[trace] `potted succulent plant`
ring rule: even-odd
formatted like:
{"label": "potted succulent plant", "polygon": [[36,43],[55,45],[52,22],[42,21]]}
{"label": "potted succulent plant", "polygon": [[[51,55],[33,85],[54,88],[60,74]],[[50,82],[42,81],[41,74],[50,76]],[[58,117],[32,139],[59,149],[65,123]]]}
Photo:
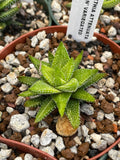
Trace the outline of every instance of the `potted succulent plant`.
{"label": "potted succulent plant", "polygon": [[[72,125],[71,125],[67,119],[68,125],[68,130],[71,126],[72,132],[68,135],[72,135],[76,132],[76,128],[80,125],[79,111],[80,113],[79,106],[79,101],[75,99],[85,100],[89,102],[94,102],[95,98],[84,90],[88,86],[105,76],[105,73],[100,73],[95,69],[77,69],[80,62],[82,58],[82,51],[75,60],[73,58],[69,58],[68,54],[62,42],[61,42],[54,57],[49,51],[49,63],[44,62],[43,61],[41,65],[39,60],[29,55],[31,61],[39,72],[40,67],[42,73],[41,78],[34,78],[22,76],[19,77],[19,80],[23,83],[27,84],[31,87],[26,91],[20,94],[20,96],[28,97],[38,95],[35,98],[29,99],[24,103],[28,107],[36,106],[41,104],[41,107],[37,114],[36,118],[36,122],[37,122],[44,118],[50,111],[54,109],[56,105],[61,116],[66,119],[66,117],[62,116],[66,113]],[[0,59],[2,59],[14,50],[15,46],[19,43],[25,42],[26,38],[36,35],[40,31],[46,31],[46,33],[61,32],[67,33],[66,32],[67,27],[61,26],[49,27],[36,30],[21,37],[16,40],[9,45],[4,48],[0,53]],[[116,44],[110,40],[103,36],[95,33],[95,36],[101,41],[106,44],[110,44],[111,50],[115,53],[120,53],[120,47]],[[119,143],[120,139],[119,139],[104,151],[99,154],[91,159],[97,159],[118,143]],[[58,133],[65,136],[69,136],[58,128],[61,121],[61,117],[58,121],[57,126]],[[4,139],[0,137],[0,141],[6,143]],[[66,121],[62,120],[62,124]],[[59,62],[60,58],[62,61]],[[39,95],[44,94],[39,97]],[[74,110],[72,109],[74,105]],[[21,144],[19,142],[18,146]],[[67,105],[67,101],[69,105]],[[71,100],[70,96],[72,97]],[[69,102],[68,102],[70,100],[70,104]],[[33,148],[30,149],[33,150]],[[61,70],[62,67],[62,72]],[[47,98],[46,96],[47,93]]]}

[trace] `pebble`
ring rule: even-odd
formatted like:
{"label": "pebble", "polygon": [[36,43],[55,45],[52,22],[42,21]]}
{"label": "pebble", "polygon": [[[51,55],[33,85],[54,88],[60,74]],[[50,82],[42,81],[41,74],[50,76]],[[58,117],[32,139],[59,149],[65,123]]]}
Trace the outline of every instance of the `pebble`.
{"label": "pebble", "polygon": [[112,28],[111,26],[109,30],[108,31],[108,36],[111,37],[116,36],[117,32],[116,28],[112,26]]}
{"label": "pebble", "polygon": [[28,87],[26,84],[22,84],[20,88],[19,87],[20,91],[25,91],[29,88]]}
{"label": "pebble", "polygon": [[114,122],[115,119],[114,114],[115,113],[111,113],[109,114],[105,114],[105,117],[113,122]]}
{"label": "pebble", "polygon": [[101,134],[102,140],[103,138],[106,142],[107,140],[107,144],[110,145],[114,143],[115,141],[115,139],[112,135],[108,134]]}
{"label": "pebble", "polygon": [[27,53],[24,51],[16,51],[15,54],[16,56],[20,54],[21,55],[23,56]]}
{"label": "pebble", "polygon": [[49,129],[45,129],[42,133],[40,139],[40,143],[42,146],[46,146],[50,144],[52,140],[52,139],[56,139],[57,137],[58,136],[54,133],[53,132],[53,131]]}
{"label": "pebble", "polygon": [[21,157],[17,157],[13,160],[23,160]]}
{"label": "pebble", "polygon": [[116,11],[120,12],[120,4],[119,4],[115,6],[114,9]]}
{"label": "pebble", "polygon": [[0,160],[5,160],[11,155],[12,149],[1,149],[0,152]]}
{"label": "pebble", "polygon": [[103,88],[104,84],[105,86],[106,80],[104,77],[103,79],[99,80],[99,82],[97,84],[99,88]]}
{"label": "pebble", "polygon": [[17,98],[15,104],[16,105],[23,105],[25,101],[25,98],[20,96],[18,97]]}
{"label": "pebble", "polygon": [[7,107],[6,110],[10,115],[14,110],[13,108],[9,107]]}
{"label": "pebble", "polygon": [[8,43],[12,42],[14,38],[14,36],[5,36],[4,39],[5,42]]}
{"label": "pebble", "polygon": [[93,115],[94,113],[94,108],[90,105],[92,104],[83,103],[81,106],[81,112],[82,112],[88,115]]}
{"label": "pebble", "polygon": [[11,92],[13,88],[10,83],[6,83],[2,85],[1,88],[3,92],[7,93]]}
{"label": "pebble", "polygon": [[37,148],[38,147],[40,142],[40,138],[38,134],[34,134],[36,135],[32,135],[31,139],[31,143]]}
{"label": "pebble", "polygon": [[103,51],[103,55],[106,59],[110,59],[114,56],[112,56],[112,52],[106,51],[104,53]]}
{"label": "pebble", "polygon": [[3,84],[7,82],[7,77],[2,78],[0,80],[0,84]]}
{"label": "pebble", "polygon": [[8,147],[6,144],[2,143],[0,143],[0,149],[7,149]]}
{"label": "pebble", "polygon": [[0,110],[0,123],[2,120],[2,112]]}
{"label": "pebble", "polygon": [[41,149],[43,151],[51,155],[52,156],[54,156],[54,152],[52,148],[48,146],[49,147],[45,147]]}
{"label": "pebble", "polygon": [[10,72],[7,76],[7,81],[12,85],[17,85],[19,81],[17,78],[16,74],[14,72]]}
{"label": "pebble", "polygon": [[103,71],[103,64],[101,63],[97,63],[93,66],[96,66],[94,67],[100,71]]}
{"label": "pebble", "polygon": [[34,9],[32,8],[28,9],[26,9],[26,12],[33,16],[35,15]]}
{"label": "pebble", "polygon": [[7,55],[5,59],[8,64],[12,64],[12,62],[13,62],[15,58],[14,54],[10,54],[8,55]]}
{"label": "pebble", "polygon": [[97,143],[98,142],[101,140],[101,135],[100,134],[92,133],[90,136],[93,141]]}
{"label": "pebble", "polygon": [[53,0],[51,4],[52,11],[56,12],[60,12],[61,10],[61,5],[56,1],[58,0]]}
{"label": "pebble", "polygon": [[60,151],[64,149],[65,149],[65,144],[64,146],[63,138],[59,136],[56,138],[56,141],[55,146],[58,150],[59,151]]}
{"label": "pebble", "polygon": [[93,95],[97,93],[97,89],[92,87],[87,89],[88,93],[93,94]]}
{"label": "pebble", "polygon": [[71,152],[77,154],[77,148],[78,147],[74,146],[70,148]]}
{"label": "pebble", "polygon": [[10,120],[10,124],[9,124],[11,128],[15,131],[20,132],[26,130],[28,128],[29,128],[30,125],[28,121],[25,116],[26,115],[17,114],[15,115],[13,115]]}
{"label": "pebble", "polygon": [[21,141],[21,142],[26,144],[29,145],[30,145],[31,136],[29,135],[28,135],[24,137],[23,138]]}
{"label": "pebble", "polygon": [[111,88],[111,89],[115,87],[114,86],[115,82],[113,78],[111,78],[111,77],[107,79],[106,82],[106,87]]}
{"label": "pebble", "polygon": [[57,21],[59,21],[63,14],[60,12],[59,13],[55,13],[54,16]]}
{"label": "pebble", "polygon": [[84,125],[82,125],[81,128],[81,132],[84,137],[87,137],[88,135],[89,129]]}
{"label": "pebble", "polygon": [[47,39],[42,40],[40,43],[39,48],[43,49],[44,51],[48,51],[49,49],[49,39],[45,38]]}
{"label": "pebble", "polygon": [[19,72],[20,73],[24,71],[26,69],[22,66],[20,64],[17,68]]}
{"label": "pebble", "polygon": [[31,154],[27,153],[26,153],[24,157],[24,160],[33,160],[33,156]]}
{"label": "pebble", "polygon": [[80,139],[77,135],[74,139],[74,142],[75,140],[76,144],[81,145],[82,143],[80,140]]}
{"label": "pebble", "polygon": [[100,20],[104,23],[109,24],[111,20],[109,16],[105,15],[101,15],[100,18]]}
{"label": "pebble", "polygon": [[29,112],[28,110],[28,114],[30,117],[34,117],[34,119],[37,111],[34,111],[30,110]]}
{"label": "pebble", "polygon": [[86,122],[86,124],[84,124],[88,127],[86,128],[92,129],[96,129],[96,123],[94,122]]}
{"label": "pebble", "polygon": [[4,47],[0,45],[0,52]]}
{"label": "pebble", "polygon": [[39,59],[40,60],[41,59],[41,55],[40,52],[36,52],[35,54],[35,58]]}
{"label": "pebble", "polygon": [[105,140],[101,140],[96,143],[92,143],[91,145],[93,149],[99,149],[97,150],[102,151],[107,148],[107,142]]}
{"label": "pebble", "polygon": [[109,157],[113,160],[120,160],[120,151],[114,150],[116,149],[111,149],[108,153]]}
{"label": "pebble", "polygon": [[38,44],[38,40],[37,36],[33,36],[31,40],[31,45],[33,48]]}

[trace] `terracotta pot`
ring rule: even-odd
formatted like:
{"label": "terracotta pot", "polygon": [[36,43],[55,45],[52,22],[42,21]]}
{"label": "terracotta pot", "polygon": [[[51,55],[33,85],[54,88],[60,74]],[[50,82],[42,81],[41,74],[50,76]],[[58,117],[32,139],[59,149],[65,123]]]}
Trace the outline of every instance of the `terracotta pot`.
{"label": "terracotta pot", "polygon": [[[38,29],[34,31],[28,33],[20,37],[12,42],[8,45],[2,50],[0,52],[0,59],[3,59],[10,53],[14,50],[16,45],[20,43],[24,43],[27,37],[30,37],[35,35],[39,32],[45,30],[47,34],[48,33],[58,32],[62,32],[66,33],[67,27],[65,26],[53,26],[51,27],[47,27]],[[57,159],[40,150],[25,144],[20,142],[18,142],[4,138],[0,136],[0,142],[6,143],[9,146],[13,148],[15,148],[24,152],[30,153],[31,154],[36,157],[40,157],[45,159],[48,160],[55,160]],[[113,53],[120,53],[120,46],[119,46],[114,42],[106,37],[100,34],[95,33],[94,36],[96,36],[98,40],[102,41],[105,44],[109,44]],[[89,159],[90,160],[95,160],[97,159],[106,153],[116,145],[120,142],[120,138],[113,143],[113,144],[103,151],[94,157]]]}

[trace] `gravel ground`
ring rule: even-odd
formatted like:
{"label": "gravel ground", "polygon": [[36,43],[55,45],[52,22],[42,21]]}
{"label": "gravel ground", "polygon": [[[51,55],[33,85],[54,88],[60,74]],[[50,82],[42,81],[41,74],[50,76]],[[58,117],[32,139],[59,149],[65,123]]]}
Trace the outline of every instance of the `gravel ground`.
{"label": "gravel ground", "polygon": [[[0,124],[0,133],[7,138],[13,139],[35,147],[40,149],[59,159],[70,159],[75,160],[81,158],[85,158],[92,157],[102,151],[108,146],[112,144],[120,135],[120,88],[119,90],[120,82],[120,54],[113,54],[110,49],[109,46],[97,41],[93,37],[93,41],[87,44],[83,43],[78,43],[64,36],[64,33],[60,33],[48,34],[47,36],[44,31],[39,33],[35,36],[30,39],[28,37],[25,44],[21,43],[16,46],[15,51],[9,55],[3,60],[0,61],[0,89],[1,87],[0,98],[1,101],[0,110],[1,119]],[[93,104],[89,103],[85,103],[81,104],[81,115],[83,118],[81,121],[81,125],[78,129],[78,132],[74,136],[70,137],[62,137],[57,134],[55,128],[56,121],[58,117],[58,113],[57,110],[50,115],[39,123],[34,123],[36,112],[35,108],[24,108],[25,98],[16,96],[22,91],[25,91],[28,87],[27,85],[23,85],[18,81],[17,76],[22,75],[37,77],[39,76],[35,68],[30,62],[28,58],[28,54],[32,55],[41,60],[48,62],[48,49],[54,54],[55,50],[61,40],[63,41],[68,51],[70,56],[76,57],[83,48],[84,54],[83,60],[80,66],[82,68],[97,68],[101,72],[107,72],[107,77],[101,80],[96,84],[88,88],[88,92],[94,95],[97,101]],[[108,156],[114,156],[114,160],[117,158],[120,153],[119,148],[118,151],[113,152],[113,149]],[[120,148],[119,144],[118,147]]]}

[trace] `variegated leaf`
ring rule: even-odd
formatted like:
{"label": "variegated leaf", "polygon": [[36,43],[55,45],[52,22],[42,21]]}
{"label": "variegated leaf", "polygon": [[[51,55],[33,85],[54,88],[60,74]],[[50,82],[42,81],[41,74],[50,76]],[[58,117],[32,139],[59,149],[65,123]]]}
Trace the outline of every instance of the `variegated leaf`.
{"label": "variegated leaf", "polygon": [[39,60],[36,58],[30,55],[29,56],[29,57],[31,61],[34,65],[37,70],[39,71],[40,64],[40,60]]}
{"label": "variegated leaf", "polygon": [[83,89],[81,88],[79,88],[76,92],[72,94],[72,98],[73,98],[85,101],[90,102],[94,102],[95,100],[95,98],[90,94]]}
{"label": "variegated leaf", "polygon": [[62,91],[65,92],[74,92],[78,89],[79,85],[79,83],[77,79],[73,78],[69,81],[69,82],[61,86],[56,87],[57,89]]}
{"label": "variegated leaf", "polygon": [[41,105],[42,102],[44,98],[42,97],[44,96],[39,96],[41,97],[32,98],[28,100],[24,103],[25,107],[36,107],[40,105]]}
{"label": "variegated leaf", "polygon": [[38,94],[44,94],[42,95],[47,94],[54,94],[62,92],[58,90],[48,84],[41,80],[40,80],[36,82],[29,88],[29,92],[30,91],[34,92]]}
{"label": "variegated leaf", "polygon": [[75,62],[74,62],[73,58],[71,58],[62,69],[62,73],[63,72],[65,76],[65,80],[68,81],[70,80],[73,74],[75,66]]}
{"label": "variegated leaf", "polygon": [[55,55],[54,60],[53,58],[52,68],[56,67],[56,66],[61,69],[65,64],[66,66],[66,64],[70,58],[69,57],[68,53],[63,43],[64,42],[61,42],[58,47],[56,52]]}
{"label": "variegated leaf", "polygon": [[29,90],[22,92],[18,95],[24,97],[28,97],[37,95],[37,93],[29,91]]}
{"label": "variegated leaf", "polygon": [[53,68],[50,67],[46,65],[42,64],[41,70],[42,74],[48,83],[53,86],[58,86],[66,83],[66,81],[64,81],[61,77],[57,75],[58,73],[58,71]]}
{"label": "variegated leaf", "polygon": [[68,93],[64,92],[59,94],[53,95],[52,96],[52,97],[56,104],[60,115],[63,116],[65,111],[65,109],[70,98],[71,94],[72,93]]}
{"label": "variegated leaf", "polygon": [[53,111],[54,108],[55,110],[55,105],[56,107],[55,102],[50,98],[52,97],[49,97],[45,99],[41,105],[41,106],[36,116],[35,122],[39,122],[40,121],[44,118],[52,111]]}
{"label": "variegated leaf", "polygon": [[77,69],[82,59],[83,55],[83,49],[80,54],[76,57],[75,62],[75,69]]}
{"label": "variegated leaf", "polygon": [[75,70],[75,71],[73,75],[74,76],[72,77],[77,79],[79,83],[79,87],[81,87],[91,76],[95,75],[98,71],[97,69],[79,69]]}
{"label": "variegated leaf", "polygon": [[74,128],[78,128],[80,124],[80,109],[79,100],[71,99],[70,100],[67,105],[66,110],[66,114],[68,118],[69,119],[71,124],[73,127]]}
{"label": "variegated leaf", "polygon": [[39,80],[39,78],[31,77],[23,76],[19,76],[18,78],[20,82],[31,86],[32,84]]}
{"label": "variegated leaf", "polygon": [[54,58],[54,56],[53,55],[49,50],[48,55],[49,63],[51,66]]}

